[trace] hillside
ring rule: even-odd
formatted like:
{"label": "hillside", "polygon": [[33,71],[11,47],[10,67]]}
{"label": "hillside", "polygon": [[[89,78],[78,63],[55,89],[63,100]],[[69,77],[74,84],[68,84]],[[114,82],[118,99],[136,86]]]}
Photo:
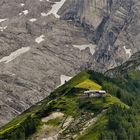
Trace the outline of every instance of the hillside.
{"label": "hillside", "polygon": [[[106,77],[102,74],[91,71],[84,71],[79,74],[51,93],[51,95],[34,106],[29,109],[9,123],[0,129],[0,138],[6,140],[26,140],[24,139],[33,140],[45,140],[54,139],[67,140],[71,139],[86,140],[104,140],[110,138],[113,140],[126,137],[127,133],[130,131],[132,131],[131,137],[139,136],[139,117],[140,115],[138,111],[140,106],[139,105],[139,99],[140,95],[134,91],[134,88],[138,90],[135,91],[140,91],[140,86],[136,88],[132,83],[133,88],[127,88],[127,84],[126,79],[124,80],[115,79]],[[100,97],[84,98],[83,93],[84,89],[97,90],[103,89],[108,92]],[[117,131],[121,132],[123,128],[123,135],[118,135]],[[129,124],[130,127],[129,131],[126,131]],[[117,129],[121,127],[121,129]],[[136,83],[139,84],[139,82]]]}

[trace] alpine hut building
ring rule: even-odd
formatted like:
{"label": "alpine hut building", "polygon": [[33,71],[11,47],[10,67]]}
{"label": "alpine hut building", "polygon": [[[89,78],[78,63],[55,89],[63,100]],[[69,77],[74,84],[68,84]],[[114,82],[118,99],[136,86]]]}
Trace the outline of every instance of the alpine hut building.
{"label": "alpine hut building", "polygon": [[106,92],[105,90],[87,90],[89,91],[84,91],[84,95],[87,97],[99,97],[107,93]]}

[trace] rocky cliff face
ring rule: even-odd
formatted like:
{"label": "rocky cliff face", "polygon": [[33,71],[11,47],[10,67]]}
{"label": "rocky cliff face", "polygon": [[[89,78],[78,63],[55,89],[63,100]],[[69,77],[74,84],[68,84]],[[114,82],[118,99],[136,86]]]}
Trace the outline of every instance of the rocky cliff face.
{"label": "rocky cliff face", "polygon": [[1,0],[0,3],[0,126],[4,125],[14,117],[44,98],[54,89],[61,84],[61,81],[65,81],[61,76],[63,75],[72,77],[73,76],[84,68],[91,68],[100,71],[104,71],[122,63],[128,59],[134,53],[140,50],[139,19],[140,21],[139,15],[140,13],[138,0],[92,0],[40,0],[36,1],[32,0]]}
{"label": "rocky cliff face", "polygon": [[96,52],[94,56],[93,56],[95,59],[97,63],[96,64],[96,68],[98,65],[98,69],[104,70],[112,68],[121,64],[125,61],[129,59],[130,56],[139,50],[140,50],[139,43],[140,45],[140,35],[138,29],[140,25],[139,24],[140,19],[139,18],[140,11],[139,8],[139,1],[137,0],[127,0],[129,1],[123,0],[85,0],[87,1],[81,0],[75,0],[74,5],[69,8],[71,9],[63,11],[63,19],[71,19],[81,24],[87,32],[87,35],[90,41],[92,41],[96,43],[98,47]]}

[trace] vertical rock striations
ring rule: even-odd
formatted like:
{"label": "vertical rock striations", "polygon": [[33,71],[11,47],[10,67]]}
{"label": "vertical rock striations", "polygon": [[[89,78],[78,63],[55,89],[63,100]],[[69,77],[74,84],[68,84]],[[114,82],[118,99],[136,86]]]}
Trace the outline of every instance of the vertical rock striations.
{"label": "vertical rock striations", "polygon": [[137,0],[103,0],[73,0],[73,6],[67,7],[67,10],[61,10],[63,19],[71,19],[78,23],[86,30],[88,39],[91,41],[96,43],[98,47],[98,49],[97,49],[94,57],[97,63],[96,66],[100,69],[105,70],[116,66],[121,64],[125,61],[128,60],[131,55],[140,50],[140,37],[139,28],[140,16],[139,18],[140,10],[140,2]]}

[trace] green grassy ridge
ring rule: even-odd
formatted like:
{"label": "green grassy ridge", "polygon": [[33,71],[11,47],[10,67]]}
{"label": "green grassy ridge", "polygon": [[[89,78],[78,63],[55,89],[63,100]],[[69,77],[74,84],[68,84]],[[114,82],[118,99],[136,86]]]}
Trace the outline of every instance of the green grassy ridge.
{"label": "green grassy ridge", "polygon": [[[116,96],[118,96],[113,92],[121,91],[120,95],[121,94],[125,94],[123,95],[125,96],[129,96],[129,99],[126,98],[128,97],[124,97],[127,99],[120,99],[127,103],[131,104],[131,101],[129,102],[128,100],[135,100],[133,94],[139,94],[140,88],[139,89],[140,81],[140,75],[139,71],[131,71],[128,75],[124,77],[112,78],[105,77],[105,76],[99,73],[94,72],[92,71],[88,71],[89,74],[90,72],[90,79],[96,81],[96,83],[100,84],[105,89],[110,93]],[[116,138],[113,134],[115,133],[110,130],[108,131],[103,129],[104,127],[108,125],[108,121],[109,119],[107,115],[104,115],[95,125],[88,129],[87,133],[86,133],[77,140],[96,140],[102,139],[101,137],[101,133],[105,131],[109,134],[111,135],[110,139],[114,139]],[[122,106],[124,106],[124,104],[123,105],[119,105],[122,109]],[[126,106],[125,106],[126,109],[130,107]],[[139,118],[138,116],[137,118]],[[138,86],[135,86],[136,85]]]}
{"label": "green grassy ridge", "polygon": [[[57,89],[48,97],[34,106],[29,109],[20,115],[12,121],[0,129],[0,139],[11,140],[17,140],[24,139],[36,131],[36,130],[41,123],[41,118],[46,116],[50,114],[51,112],[55,110],[60,109],[65,113],[68,115],[73,115],[77,114],[77,103],[79,103],[78,100],[80,98],[76,98],[73,96],[74,98],[71,98],[68,93],[72,94],[71,93],[73,88],[77,85],[83,82],[88,79],[89,79],[92,81],[94,80],[97,84],[101,84],[101,87],[106,79],[109,81],[108,78],[104,77],[102,74],[98,75],[94,72],[84,71],[77,75],[69,81],[64,85],[63,85]],[[48,106],[48,101],[49,103],[52,99],[53,100]],[[109,105],[115,104],[110,102],[109,100],[110,104]],[[101,107],[100,104],[98,108]],[[117,101],[117,98],[114,100]],[[56,98],[58,100],[56,101],[55,101]],[[105,108],[108,107],[110,106],[106,106]],[[116,102],[117,104],[119,103],[117,102]]]}
{"label": "green grassy ridge", "polygon": [[[91,77],[89,78],[93,79],[101,85],[110,93],[116,96],[126,103],[130,105],[130,106],[129,110],[123,108],[119,106],[114,109],[111,107],[106,115],[102,116],[99,121],[97,121],[95,125],[91,126],[86,132],[85,134],[81,136],[78,140],[106,140],[110,139],[114,140],[127,139],[132,140],[136,139],[140,139],[140,131],[139,127],[140,123],[140,115],[139,111],[140,107],[139,103],[140,99],[140,72],[138,71],[132,70],[132,71],[128,73],[124,76],[124,75],[119,76],[121,77],[113,78],[107,78],[100,76],[101,74],[97,73],[96,75],[91,70],[90,73]],[[99,80],[98,77],[102,77]]]}
{"label": "green grassy ridge", "polygon": [[[78,98],[78,93],[77,96],[72,98],[68,96],[64,96],[59,99],[59,101],[57,101],[55,105],[53,102],[53,106],[57,108],[61,109],[61,112],[64,111],[62,112],[69,116],[73,116],[73,118],[78,118],[82,115],[80,113],[86,112],[90,112],[92,113],[94,112],[95,117],[99,114],[105,109],[109,108],[113,105],[116,105],[122,108],[126,109],[130,108],[128,106],[115,97],[114,97],[109,94],[104,95],[103,97],[97,98],[90,98],[85,100],[85,99],[82,100]],[[53,120],[54,123],[57,120]],[[71,99],[71,103],[70,101]]]}
{"label": "green grassy ridge", "polygon": [[[32,120],[36,119],[35,123],[35,125],[37,121],[38,122],[36,127],[33,129],[37,129],[37,128],[40,123],[40,118],[44,116],[45,115],[49,114],[47,103],[53,99],[55,99],[62,95],[62,94],[66,94],[68,92],[75,86],[86,79],[89,78],[89,74],[84,71],[77,75],[65,84],[58,88],[48,97],[37,104],[33,106],[14,119],[6,125],[0,129],[0,139],[10,140],[10,137],[14,137],[14,139],[12,140],[16,140],[16,139],[13,133],[15,132],[16,135],[16,130],[18,131],[17,134],[18,135],[20,136],[20,132],[17,130],[21,130],[21,132],[25,132],[23,131],[27,128],[22,125],[26,122],[31,124],[32,122]],[[26,137],[26,133],[25,136],[21,136],[24,137]],[[27,119],[30,118],[32,119]],[[30,129],[30,126],[29,127]],[[27,135],[28,137],[28,134]]]}

